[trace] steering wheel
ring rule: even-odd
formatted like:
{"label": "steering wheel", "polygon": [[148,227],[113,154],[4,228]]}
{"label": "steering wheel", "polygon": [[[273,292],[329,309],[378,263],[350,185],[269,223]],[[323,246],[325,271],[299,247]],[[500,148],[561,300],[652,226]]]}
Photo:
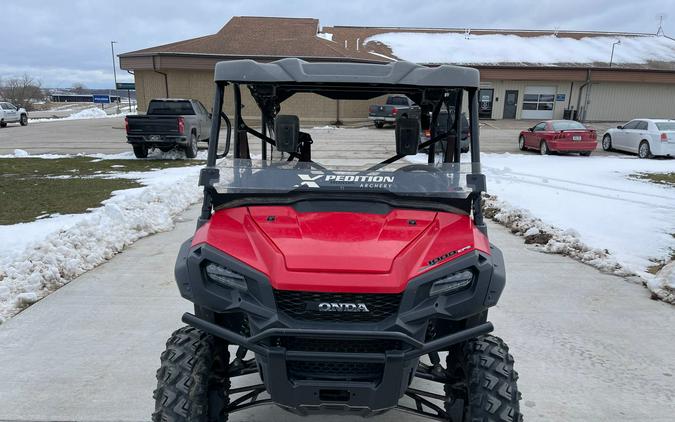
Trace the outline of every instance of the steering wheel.
{"label": "steering wheel", "polygon": [[425,164],[412,164],[396,169],[395,172],[418,172],[437,173],[441,173],[440,169],[431,165]]}
{"label": "steering wheel", "polygon": [[415,176],[410,176],[401,187],[405,191],[409,191],[413,190],[421,192],[442,192],[447,190],[447,181],[444,181],[445,178],[442,170],[431,165],[423,164],[412,164],[397,169],[394,173],[415,173]]}

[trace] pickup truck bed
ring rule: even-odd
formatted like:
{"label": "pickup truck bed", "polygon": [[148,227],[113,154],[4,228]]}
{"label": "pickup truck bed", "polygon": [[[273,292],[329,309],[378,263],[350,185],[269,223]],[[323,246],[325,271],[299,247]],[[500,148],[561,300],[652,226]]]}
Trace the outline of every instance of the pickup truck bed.
{"label": "pickup truck bed", "polygon": [[373,105],[369,106],[369,114],[368,118],[372,121],[377,128],[382,128],[386,123],[395,124],[397,117],[405,115],[412,118],[420,116],[420,107],[415,104],[412,100],[405,96],[389,96],[384,105]]}

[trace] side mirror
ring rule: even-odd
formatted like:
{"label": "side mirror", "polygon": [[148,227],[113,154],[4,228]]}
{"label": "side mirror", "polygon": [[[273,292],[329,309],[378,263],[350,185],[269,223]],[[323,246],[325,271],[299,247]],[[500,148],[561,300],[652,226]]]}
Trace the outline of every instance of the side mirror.
{"label": "side mirror", "polygon": [[398,117],[396,120],[395,134],[396,142],[396,151],[397,155],[417,155],[420,136],[420,122],[418,118],[402,117]]}
{"label": "side mirror", "polygon": [[528,127],[528,131],[533,132],[534,131],[534,127],[530,127],[529,129]]}
{"label": "side mirror", "polygon": [[211,120],[213,116],[212,117],[212,113],[211,114],[209,111],[208,116]]}
{"label": "side mirror", "polygon": [[299,118],[295,115],[278,115],[275,120],[276,147],[278,151],[290,153],[297,152],[299,144]]}
{"label": "side mirror", "polygon": [[617,128],[618,129],[623,129],[623,126],[622,125],[618,125]]}

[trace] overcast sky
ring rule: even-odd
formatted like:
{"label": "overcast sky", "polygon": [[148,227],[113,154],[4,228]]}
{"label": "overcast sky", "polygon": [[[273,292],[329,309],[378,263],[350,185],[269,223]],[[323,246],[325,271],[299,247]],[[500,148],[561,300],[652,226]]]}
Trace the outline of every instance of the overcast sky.
{"label": "overcast sky", "polygon": [[[655,33],[658,27],[658,15],[665,15],[664,30],[667,35],[675,37],[675,0],[608,0],[472,1],[426,0],[418,3],[407,0],[328,1],[288,0],[279,2],[263,0],[163,0],[159,1],[137,0],[40,0],[24,1],[2,0],[3,34],[0,44],[0,78],[6,79],[26,73],[39,79],[45,87],[69,87],[78,81],[89,87],[108,88],[113,86],[110,40],[116,40],[116,53],[120,53],[214,33],[235,15],[310,17],[319,18],[322,26],[343,25],[485,28],[600,30]],[[131,76],[118,69],[118,80],[131,80]]]}

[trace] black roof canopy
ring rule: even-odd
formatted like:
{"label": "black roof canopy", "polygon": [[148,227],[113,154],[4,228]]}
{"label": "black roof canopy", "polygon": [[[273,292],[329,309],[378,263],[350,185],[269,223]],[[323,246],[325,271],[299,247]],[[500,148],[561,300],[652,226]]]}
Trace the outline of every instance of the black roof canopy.
{"label": "black roof canopy", "polygon": [[428,67],[404,61],[382,64],[330,62],[311,63],[295,58],[287,58],[269,63],[260,63],[253,60],[238,60],[218,62],[215,68],[215,81],[239,83],[251,85],[274,85],[287,87],[296,86],[298,91],[322,91],[335,86],[336,90],[348,88],[377,92],[383,90],[391,91],[393,87],[415,90],[430,88],[479,88],[479,70],[473,68],[447,65]]}

